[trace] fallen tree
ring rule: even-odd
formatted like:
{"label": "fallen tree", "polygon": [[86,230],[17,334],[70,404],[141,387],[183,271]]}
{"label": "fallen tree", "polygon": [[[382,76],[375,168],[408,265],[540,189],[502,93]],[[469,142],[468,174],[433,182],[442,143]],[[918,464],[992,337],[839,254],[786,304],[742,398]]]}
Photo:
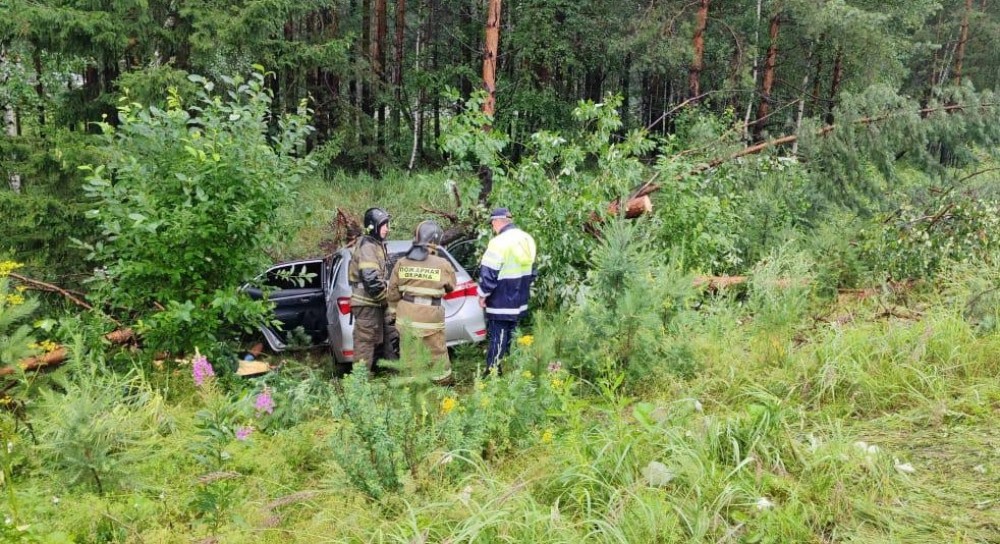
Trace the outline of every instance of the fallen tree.
{"label": "fallen tree", "polygon": [[[27,358],[18,362],[17,365],[22,371],[37,370],[47,367],[59,365],[68,359],[69,353],[65,347],[57,345],[56,349],[42,355]],[[105,335],[104,338],[113,344],[119,345],[124,344],[135,338],[135,332],[130,328],[119,329]],[[13,374],[18,370],[14,367],[9,366],[0,368],[0,377],[8,376]]]}

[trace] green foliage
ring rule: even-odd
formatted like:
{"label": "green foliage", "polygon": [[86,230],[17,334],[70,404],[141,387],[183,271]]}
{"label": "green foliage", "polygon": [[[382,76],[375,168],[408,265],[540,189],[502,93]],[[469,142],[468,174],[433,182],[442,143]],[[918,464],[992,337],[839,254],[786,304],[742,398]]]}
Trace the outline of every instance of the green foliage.
{"label": "green foliage", "polygon": [[663,372],[692,376],[696,369],[686,347],[671,338],[674,318],[686,309],[693,300],[692,278],[680,269],[678,263],[666,260],[652,249],[646,224],[617,221],[605,226],[601,243],[592,251],[590,271],[582,294],[563,327],[555,355],[567,363],[569,369],[589,381],[608,380],[621,373],[627,386],[634,387]]}
{"label": "green foliage", "polygon": [[35,353],[34,340],[32,327],[25,322],[30,318],[39,305],[38,301],[33,298],[27,298],[19,291],[11,288],[10,282],[6,270],[16,264],[9,261],[2,261],[0,265],[0,368],[14,365],[23,359]]}
{"label": "green foliage", "polygon": [[100,494],[116,491],[133,477],[135,464],[140,460],[145,446],[156,431],[156,407],[161,401],[158,394],[149,389],[138,376],[133,374],[119,375],[110,371],[90,353],[73,353],[71,365],[79,369],[68,379],[64,376],[61,385],[62,392],[43,390],[39,410],[47,415],[44,426],[40,427],[38,449],[48,465],[60,471],[69,486],[84,484],[91,485]]}
{"label": "green foliage", "polygon": [[561,404],[560,397],[572,387],[569,377],[557,369],[533,372],[527,368],[539,367],[538,358],[515,353],[507,364],[507,376],[476,380],[470,395],[462,396],[449,391],[430,388],[428,380],[396,379],[389,384],[376,383],[360,369],[341,380],[333,415],[343,421],[332,445],[334,459],[344,471],[350,484],[370,498],[379,499],[413,485],[424,486],[431,479],[444,477],[450,480],[465,474],[481,459],[497,458],[539,441],[552,441],[552,431],[543,427],[552,409]]}
{"label": "green foliage", "polygon": [[991,255],[1000,242],[997,234],[1000,230],[1000,201],[982,198],[976,193],[963,193],[947,192],[940,197],[926,202],[915,200],[903,202],[895,211],[876,216],[861,235],[861,257],[867,261],[877,276],[901,280],[934,277],[947,261],[976,262]]}
{"label": "green foliage", "polygon": [[263,85],[264,75],[256,72],[247,80],[225,80],[230,99],[211,94],[215,85],[194,75],[191,80],[203,86],[194,104],[185,109],[179,96],[173,93],[166,110],[129,103],[120,106],[120,127],[104,126],[110,160],[107,165],[85,167],[89,173],[86,189],[97,206],[88,214],[100,225],[102,239],[89,247],[93,258],[103,265],[94,282],[96,298],[139,318],[148,347],[183,352],[197,345],[209,345],[228,327],[250,328],[264,319],[265,307],[239,296],[235,289],[266,264],[265,249],[289,235],[287,225],[277,223],[278,210],[295,202],[297,183],[311,163],[296,156],[309,129],[301,113],[279,118],[277,134],[269,135],[269,94]]}

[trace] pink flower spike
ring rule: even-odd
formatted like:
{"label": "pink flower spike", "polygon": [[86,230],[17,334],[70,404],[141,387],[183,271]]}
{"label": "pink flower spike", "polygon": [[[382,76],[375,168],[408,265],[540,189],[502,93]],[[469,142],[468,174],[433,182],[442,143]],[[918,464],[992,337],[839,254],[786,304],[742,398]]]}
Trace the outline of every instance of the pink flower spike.
{"label": "pink flower spike", "polygon": [[192,360],[192,372],[193,380],[196,386],[201,387],[207,378],[215,376],[214,369],[208,361],[206,357],[200,354],[197,354]]}
{"label": "pink flower spike", "polygon": [[241,426],[235,431],[235,436],[238,441],[244,441],[248,439],[250,435],[253,431],[253,427],[247,426]]}
{"label": "pink flower spike", "polygon": [[273,413],[274,407],[274,402],[272,397],[271,397],[269,389],[265,388],[256,398],[254,407],[258,415],[265,413],[269,414]]}

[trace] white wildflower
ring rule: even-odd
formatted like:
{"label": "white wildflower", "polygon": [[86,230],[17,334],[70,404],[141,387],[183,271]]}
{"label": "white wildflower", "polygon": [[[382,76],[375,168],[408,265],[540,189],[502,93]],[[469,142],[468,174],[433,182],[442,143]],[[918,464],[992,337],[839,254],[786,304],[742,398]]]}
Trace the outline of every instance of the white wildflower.
{"label": "white wildflower", "polygon": [[758,499],[755,505],[758,510],[766,510],[772,508],[774,505],[774,503],[766,497],[762,497]]}
{"label": "white wildflower", "polygon": [[695,398],[694,403],[694,407],[695,411],[700,412],[698,413],[703,412],[703,406],[701,402]]}
{"label": "white wildflower", "polygon": [[974,471],[980,474],[986,474],[987,470],[984,465],[981,464],[974,467],[973,466],[973,471]]}
{"label": "white wildflower", "polygon": [[60,502],[60,498],[57,496],[53,496],[52,498],[52,502],[54,505],[58,505]]}
{"label": "white wildflower", "polygon": [[897,459],[894,466],[896,470],[902,473],[908,474],[912,474],[916,471],[912,464],[908,463],[899,463]]}
{"label": "white wildflower", "polygon": [[472,486],[465,486],[460,492],[457,497],[460,502],[464,505],[468,506],[470,501],[473,490]]}
{"label": "white wildflower", "polygon": [[662,487],[667,485],[676,475],[662,463],[655,461],[651,461],[641,472],[651,487]]}

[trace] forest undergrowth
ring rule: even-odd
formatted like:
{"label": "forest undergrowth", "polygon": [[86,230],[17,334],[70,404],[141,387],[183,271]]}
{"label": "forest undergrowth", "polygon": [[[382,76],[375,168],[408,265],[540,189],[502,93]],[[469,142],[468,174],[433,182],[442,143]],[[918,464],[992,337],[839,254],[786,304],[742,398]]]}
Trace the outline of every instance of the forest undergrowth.
{"label": "forest undergrowth", "polygon": [[[997,542],[1000,531],[1000,437],[994,425],[1000,406],[997,259],[946,263],[932,281],[830,292],[822,285],[830,265],[802,246],[781,245],[753,268],[748,286],[716,292],[694,287],[689,272],[662,260],[644,238],[642,225],[611,224],[592,255],[593,268],[578,303],[558,312],[537,311],[518,339],[503,376],[477,379],[481,350],[467,347],[456,352],[457,388],[440,388],[359,373],[331,380],[322,355],[285,356],[278,371],[252,380],[233,375],[226,361],[197,356],[151,363],[121,351],[95,348],[95,325],[84,319],[61,325],[72,360],[54,373],[23,375],[3,415],[3,541],[20,542]],[[36,317],[4,279],[0,312],[8,328]]]}

